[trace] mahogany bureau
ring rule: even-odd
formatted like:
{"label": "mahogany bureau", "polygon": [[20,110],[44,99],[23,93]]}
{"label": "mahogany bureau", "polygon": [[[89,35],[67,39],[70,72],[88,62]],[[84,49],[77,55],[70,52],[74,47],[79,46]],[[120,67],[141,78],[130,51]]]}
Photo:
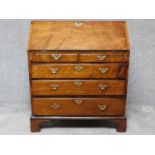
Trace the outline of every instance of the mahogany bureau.
{"label": "mahogany bureau", "polygon": [[30,32],[28,46],[29,73],[32,110],[31,125],[31,131],[34,132],[40,131],[42,124],[57,120],[75,119],[86,120],[104,120],[112,123],[118,132],[126,132],[126,119],[125,112],[127,89],[128,74],[129,54],[130,53],[127,29],[127,25],[125,21],[114,22],[84,21],[80,22],[74,21],[31,21]]}

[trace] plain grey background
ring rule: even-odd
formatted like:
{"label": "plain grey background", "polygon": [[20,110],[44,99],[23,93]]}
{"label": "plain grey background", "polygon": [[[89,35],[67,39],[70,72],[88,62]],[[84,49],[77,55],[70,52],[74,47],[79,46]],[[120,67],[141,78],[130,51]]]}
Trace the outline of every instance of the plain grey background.
{"label": "plain grey background", "polygon": [[[131,47],[128,90],[127,105],[128,128],[126,133],[117,133],[115,129],[103,128],[55,128],[44,129],[39,133],[34,134],[155,134],[155,66],[155,20],[127,20],[128,24],[129,35]],[[29,29],[30,20],[0,20],[0,134],[32,134],[30,131],[30,126],[29,119],[31,114],[30,109],[29,82],[28,79],[27,48],[27,44]]]}

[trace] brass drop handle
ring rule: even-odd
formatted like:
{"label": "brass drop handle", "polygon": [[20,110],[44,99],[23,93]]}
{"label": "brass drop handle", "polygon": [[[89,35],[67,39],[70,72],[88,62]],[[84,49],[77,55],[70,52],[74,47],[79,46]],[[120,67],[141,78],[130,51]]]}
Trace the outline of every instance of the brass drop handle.
{"label": "brass drop handle", "polygon": [[78,66],[75,66],[75,71],[76,71],[80,72],[83,68],[84,67],[80,65],[76,65]]}
{"label": "brass drop handle", "polygon": [[106,90],[108,86],[109,85],[103,84],[99,84],[98,87],[102,90]]}
{"label": "brass drop handle", "polygon": [[79,105],[84,102],[83,101],[82,99],[77,99],[73,101],[75,102],[75,103]]}
{"label": "brass drop handle", "polygon": [[97,55],[97,58],[101,61],[103,61],[106,57],[106,55],[104,54],[100,55]]}
{"label": "brass drop handle", "polygon": [[50,88],[54,91],[55,91],[59,88],[59,84],[53,84],[49,86],[51,87]]}
{"label": "brass drop handle", "polygon": [[51,55],[52,59],[57,60],[58,60],[63,56],[60,54],[53,54]]}
{"label": "brass drop handle", "polygon": [[98,104],[98,108],[102,111],[105,111],[107,107],[107,104]]}
{"label": "brass drop handle", "polygon": [[49,70],[52,74],[56,74],[59,70],[59,68],[50,68]]}
{"label": "brass drop handle", "polygon": [[74,82],[75,86],[80,87],[83,83],[80,81],[76,81]]}
{"label": "brass drop handle", "polygon": [[99,71],[103,74],[107,73],[109,69],[107,68],[98,68]]}
{"label": "brass drop handle", "polygon": [[56,110],[60,108],[61,106],[59,104],[55,103],[54,102],[51,106],[50,104],[50,108],[53,108],[51,109]]}

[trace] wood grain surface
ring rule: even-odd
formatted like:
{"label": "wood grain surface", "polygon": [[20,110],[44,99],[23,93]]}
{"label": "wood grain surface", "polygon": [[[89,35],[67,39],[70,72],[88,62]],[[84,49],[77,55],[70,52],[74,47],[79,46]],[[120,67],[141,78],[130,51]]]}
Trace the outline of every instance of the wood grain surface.
{"label": "wood grain surface", "polygon": [[[42,95],[46,96],[50,95],[52,96],[57,95],[61,96],[62,95],[67,95],[71,96],[76,95],[124,95],[125,93],[125,80],[32,80],[32,95]],[[103,90],[102,88],[103,86]],[[104,88],[105,86],[105,90]],[[57,88],[54,88],[55,87]]]}
{"label": "wood grain surface", "polygon": [[[76,115],[83,116],[123,116],[125,111],[125,102],[124,98],[77,98],[79,99],[75,98],[33,98],[32,104],[33,114],[36,115],[48,115],[53,116],[51,115],[60,116],[67,116],[65,115],[72,116],[78,116]],[[59,106],[56,110],[52,108],[55,104]],[[100,106],[105,106],[105,109],[100,110]],[[81,100],[81,103],[79,104],[76,103],[77,100]]]}
{"label": "wood grain surface", "polygon": [[128,52],[120,51],[85,51],[70,51],[72,52],[62,51],[58,52],[54,51],[34,51],[36,52],[32,52],[32,62],[51,62],[55,63],[68,62],[88,62],[101,62],[99,63],[108,62],[128,62],[129,56],[128,57],[129,53]]}
{"label": "wood grain surface", "polygon": [[30,32],[28,44],[28,56],[29,72],[32,115],[31,120],[31,131],[34,132],[39,131],[43,124],[55,120],[55,119],[60,120],[64,118],[71,119],[74,117],[79,118],[83,120],[87,118],[91,119],[100,118],[98,119],[109,121],[115,125],[117,131],[122,132],[126,131],[126,121],[125,112],[127,89],[129,60],[130,50],[127,27],[127,23],[123,21],[46,21],[32,21],[30,27]]}
{"label": "wood grain surface", "polygon": [[33,21],[31,24],[30,37],[29,39],[28,50],[128,50],[129,48],[126,31],[126,23],[124,22],[110,22],[84,21],[80,22],[72,21]]}
{"label": "wood grain surface", "polygon": [[[70,63],[59,64],[54,63],[52,64],[33,64],[32,67],[32,78],[126,78],[127,72],[127,64],[123,63],[111,63],[99,64],[101,63],[88,64],[82,63],[84,64],[68,64]],[[54,73],[51,72],[53,71]],[[79,71],[78,69],[79,67]]]}

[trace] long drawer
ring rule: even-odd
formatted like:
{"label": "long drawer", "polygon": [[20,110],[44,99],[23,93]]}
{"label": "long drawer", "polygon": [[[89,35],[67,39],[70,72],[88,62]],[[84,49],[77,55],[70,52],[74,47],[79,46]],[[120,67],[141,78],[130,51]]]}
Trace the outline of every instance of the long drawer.
{"label": "long drawer", "polygon": [[55,63],[53,64],[33,64],[32,67],[32,78],[125,78],[127,74],[127,64],[123,63],[111,63],[99,64],[101,63],[87,64],[83,63],[73,64],[68,63],[62,64]]}
{"label": "long drawer", "polygon": [[32,95],[42,95],[47,96],[52,95],[50,96],[59,95],[100,95],[124,95],[125,93],[125,88],[126,84],[125,80],[32,80]]}
{"label": "long drawer", "polygon": [[74,116],[78,115],[83,116],[100,116],[98,115],[105,116],[120,116],[124,115],[125,109],[125,102],[124,98],[33,98],[32,101],[32,111],[33,115],[43,115],[68,116]]}
{"label": "long drawer", "polygon": [[74,51],[75,52],[67,52],[63,51],[57,52],[52,52],[47,51],[43,52],[39,51],[41,52],[32,52],[32,62],[52,62],[56,63],[66,62],[127,62],[129,57],[129,53],[128,52],[120,51],[122,52],[118,51],[102,52],[91,52],[93,51],[87,52],[78,52],[78,53]]}

